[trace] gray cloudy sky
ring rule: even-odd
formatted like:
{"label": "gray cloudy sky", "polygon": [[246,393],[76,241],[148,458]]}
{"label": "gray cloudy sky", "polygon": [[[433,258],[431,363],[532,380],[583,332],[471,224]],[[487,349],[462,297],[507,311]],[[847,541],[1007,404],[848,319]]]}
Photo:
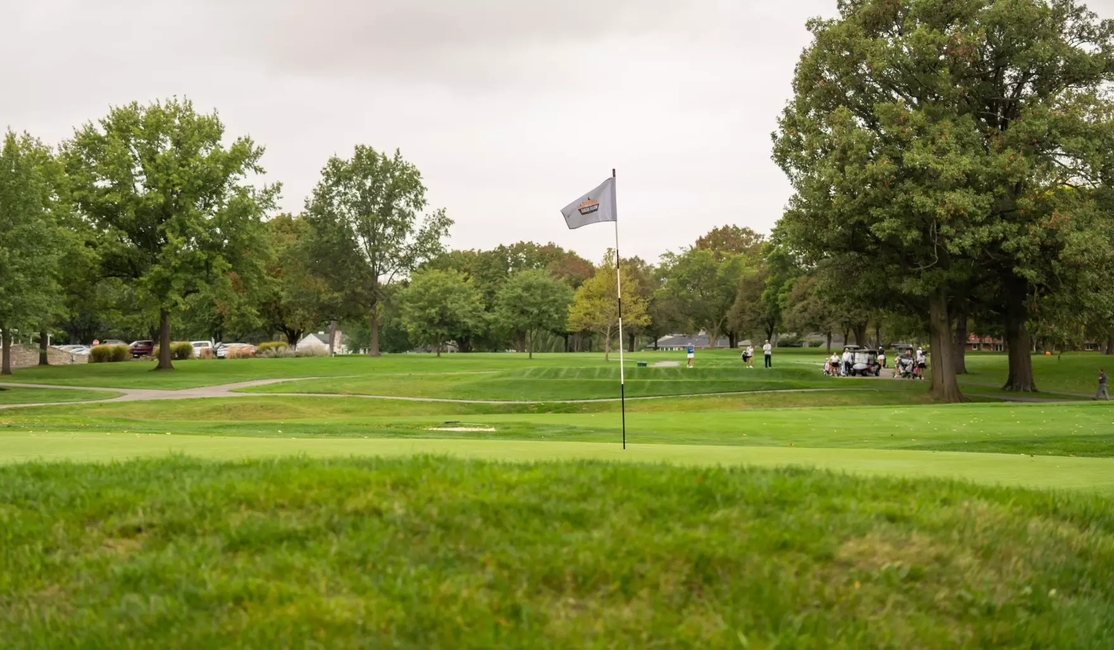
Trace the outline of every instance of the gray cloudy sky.
{"label": "gray cloudy sky", "polygon": [[519,240],[553,241],[596,261],[611,242],[612,230],[602,226],[566,231],[558,210],[618,168],[623,253],[655,260],[663,252],[687,245],[714,226],[733,222],[766,232],[777,219],[790,190],[770,157],[770,133],[789,94],[792,69],[807,40],[806,19],[835,13],[835,0],[564,0],[192,0],[0,0],[0,123],[55,142],[70,135],[75,124],[104,115],[109,105],[188,95],[200,110],[219,109],[231,135],[248,134],[267,147],[267,176],[284,184],[283,208],[298,211],[330,154],[348,155],[358,142],[383,150],[398,149],[424,173],[433,206],[445,207],[455,221],[450,246],[481,249]]}

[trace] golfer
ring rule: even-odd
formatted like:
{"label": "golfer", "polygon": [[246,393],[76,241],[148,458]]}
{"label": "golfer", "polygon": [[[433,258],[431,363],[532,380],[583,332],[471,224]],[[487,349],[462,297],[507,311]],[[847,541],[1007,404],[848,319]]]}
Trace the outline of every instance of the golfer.
{"label": "golfer", "polygon": [[878,361],[882,368],[886,368],[886,357],[885,353],[884,348],[879,348],[878,353]]}
{"label": "golfer", "polygon": [[769,340],[767,339],[763,347],[764,354],[765,368],[772,368],[772,347]]}
{"label": "golfer", "polygon": [[753,364],[754,350],[753,346],[748,344],[745,354],[746,354],[746,368],[754,368]]}
{"label": "golfer", "polygon": [[1098,390],[1093,400],[1098,400],[1100,396],[1105,400],[1109,402],[1109,398],[1107,390],[1107,376],[1103,369],[1100,368],[1098,374]]}
{"label": "golfer", "polygon": [[694,366],[695,349],[693,345],[687,345],[687,368],[693,368]]}

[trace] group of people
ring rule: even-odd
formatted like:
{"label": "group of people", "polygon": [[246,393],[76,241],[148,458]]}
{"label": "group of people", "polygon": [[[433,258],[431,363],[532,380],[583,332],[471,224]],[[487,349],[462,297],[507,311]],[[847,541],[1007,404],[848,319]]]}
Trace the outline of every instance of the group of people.
{"label": "group of people", "polygon": [[[745,364],[745,368],[753,368],[754,348],[752,345],[748,345],[742,352],[741,357]],[[768,339],[762,347],[764,355],[765,368],[772,368],[772,351],[773,347]],[[689,344],[686,349],[687,357],[687,368],[694,368],[695,356],[695,347]]]}
{"label": "group of people", "polygon": [[[918,347],[914,353],[911,349],[906,349],[899,354],[893,368],[893,377],[924,379],[924,371],[927,367],[927,356],[922,347]],[[829,376],[838,377],[850,376],[855,366],[855,351],[846,348],[841,355],[833,352],[830,358],[826,359],[824,365],[824,373]],[[877,361],[881,368],[888,368],[886,353],[884,348],[878,348],[877,353]]]}
{"label": "group of people", "polygon": [[[748,345],[742,352],[741,357],[744,362],[746,368],[753,368],[754,352],[754,346]],[[762,348],[764,354],[765,368],[772,368],[772,351],[773,347],[768,339],[766,340]]]}

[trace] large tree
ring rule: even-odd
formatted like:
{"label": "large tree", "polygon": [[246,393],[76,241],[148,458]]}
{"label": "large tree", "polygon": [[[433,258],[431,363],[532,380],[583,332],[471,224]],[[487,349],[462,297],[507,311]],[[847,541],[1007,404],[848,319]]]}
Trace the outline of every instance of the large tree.
{"label": "large tree", "polygon": [[273,207],[278,186],[257,187],[249,181],[265,173],[260,164],[263,149],[244,136],[226,144],[224,126],[216,113],[199,114],[190,101],[176,98],[143,106],[135,103],[111,109],[107,117],[79,128],[64,149],[75,201],[96,232],[96,242],[103,276],[121,278],[133,286],[144,309],[158,320],[159,370],[170,370],[171,315],[187,306],[190,297],[199,293],[214,297],[233,294],[235,274],[262,262],[252,253],[261,246],[262,216]]}
{"label": "large tree", "polygon": [[539,335],[544,332],[562,330],[566,324],[573,295],[572,290],[563,282],[552,277],[548,271],[538,269],[520,271],[510,276],[497,293],[495,304],[495,316],[505,329],[525,332],[526,348],[531,359]]}
{"label": "large tree", "polygon": [[663,254],[661,265],[665,279],[663,290],[666,298],[682,306],[695,328],[705,331],[709,338],[709,345],[714,347],[720,336],[728,325],[728,316],[735,301],[740,280],[744,276],[748,263],[744,256],[730,253],[718,253],[712,250],[693,247],[679,254],[671,253]]}
{"label": "large tree", "polygon": [[438,357],[447,343],[463,336],[468,335],[483,327],[484,313],[480,295],[468,278],[459,272],[435,270],[416,271],[407,288],[402,291],[399,297],[401,317],[411,341],[420,345],[427,345],[435,348]]}
{"label": "large tree", "polygon": [[[613,249],[606,254],[593,276],[583,283],[576,292],[569,316],[570,327],[575,331],[587,330],[602,335],[605,343],[605,360],[609,360],[612,340],[618,329],[620,312],[618,302],[617,278]],[[622,297],[622,321],[625,326],[644,327],[649,321],[646,310],[646,298],[628,289],[637,286],[630,265],[624,262],[620,268],[622,285],[624,289]]]}
{"label": "large tree", "polygon": [[713,229],[698,239],[695,244],[695,248],[712,252],[719,260],[729,255],[742,255],[752,259],[758,257],[766,237],[748,227],[742,227],[735,225],[726,225]]}
{"label": "large tree", "polygon": [[1050,264],[1057,259],[1063,244],[1051,223],[1060,203],[1048,191],[1087,177],[1095,158],[1105,104],[1098,91],[1114,72],[1113,24],[1099,21],[1074,0],[862,0],[840,3],[838,18],[809,22],[814,39],[797,64],[793,99],[782,115],[775,138],[775,156],[796,190],[780,228],[789,243],[814,263],[826,263],[851,272],[844,281],[873,288],[874,296],[926,315],[932,352],[932,391],[949,402],[962,399],[955,376],[954,305],[977,271],[1000,290],[1000,311],[1010,348],[1010,389],[1033,389],[1026,323],[1030,296],[1055,283]]}
{"label": "large tree", "polygon": [[54,180],[57,176],[51,168],[55,164],[51,152],[41,142],[27,135],[18,136],[10,131],[5,134],[0,152],[0,341],[1,351],[0,374],[11,375],[10,352],[13,330],[23,328],[39,329],[44,324],[44,315],[55,313],[59,295],[57,277],[62,240],[55,223],[52,206],[57,196]]}
{"label": "large tree", "polygon": [[337,297],[332,293],[326,280],[315,272],[309,255],[310,226],[305,219],[282,213],[266,223],[271,255],[266,270],[267,276],[261,308],[268,330],[280,332],[291,346],[295,345],[306,332],[314,329],[337,311]]}
{"label": "large tree", "polygon": [[371,331],[370,356],[378,356],[380,352],[378,328],[384,287],[440,253],[452,222],[441,208],[421,217],[427,206],[426,189],[418,168],[403,159],[399,150],[390,156],[363,145],[357,145],[350,159],[331,157],[322,171],[322,178],[307,201],[305,215],[313,229],[313,251],[318,271],[325,277],[350,311],[363,313],[369,321]]}

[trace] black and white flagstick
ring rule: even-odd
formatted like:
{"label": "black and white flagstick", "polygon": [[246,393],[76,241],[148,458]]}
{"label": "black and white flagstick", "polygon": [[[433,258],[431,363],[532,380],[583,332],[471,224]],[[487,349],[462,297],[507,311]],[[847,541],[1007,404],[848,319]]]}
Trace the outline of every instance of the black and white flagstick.
{"label": "black and white flagstick", "polygon": [[615,247],[617,282],[618,318],[620,365],[621,402],[622,422],[622,443],[624,451],[626,447],[625,416],[625,378],[624,353],[625,341],[623,337],[621,289],[621,259],[619,251],[619,234],[617,208],[617,186],[616,171],[613,167],[612,202],[612,213],[614,217],[615,231]]}

